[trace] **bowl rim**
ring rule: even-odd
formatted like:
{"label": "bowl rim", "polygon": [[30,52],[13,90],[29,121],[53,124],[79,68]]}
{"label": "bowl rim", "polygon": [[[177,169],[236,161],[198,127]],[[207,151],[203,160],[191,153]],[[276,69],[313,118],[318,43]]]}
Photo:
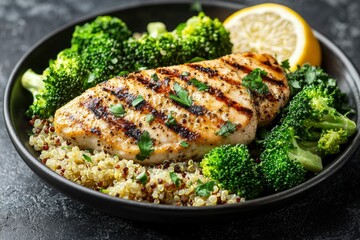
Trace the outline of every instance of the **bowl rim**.
{"label": "bowl rim", "polygon": [[[17,135],[13,124],[10,107],[10,101],[12,90],[16,82],[19,70],[24,61],[28,58],[30,54],[50,38],[59,33],[82,22],[87,21],[99,15],[109,14],[130,9],[135,9],[140,7],[167,4],[188,4],[193,2],[186,0],[178,0],[169,2],[162,0],[157,0],[144,3],[139,3],[123,4],[116,8],[110,10],[106,10],[82,17],[61,26],[47,34],[36,43],[22,56],[13,69],[6,85],[3,104],[5,125],[9,136],[13,144],[25,163],[39,176],[47,182],[52,182],[51,185],[61,192],[75,192],[84,194],[95,199],[113,204],[119,204],[130,209],[137,208],[154,210],[169,211],[172,213],[189,215],[190,214],[201,214],[205,215],[218,213],[220,211],[230,212],[239,211],[248,211],[276,204],[293,198],[306,192],[322,183],[340,169],[355,152],[360,141],[360,136],[359,131],[353,136],[352,145],[348,147],[325,169],[320,173],[301,184],[285,191],[246,201],[239,204],[234,204],[200,207],[176,206],[161,204],[157,204],[124,199],[107,195],[76,183],[61,176],[50,169],[29,152]],[[357,89],[360,89],[359,85],[360,79],[359,73],[352,62],[338,46],[318,31],[314,30],[316,38],[324,45],[331,49],[347,67],[350,74],[355,80],[359,80],[354,82]],[[213,7],[219,6],[232,9],[244,7],[243,4],[237,3],[214,1],[209,1],[202,4]],[[359,108],[359,98],[355,99],[357,108]],[[54,186],[53,180],[62,185]],[[357,122],[359,125],[359,116]],[[71,198],[72,196],[65,194]]]}

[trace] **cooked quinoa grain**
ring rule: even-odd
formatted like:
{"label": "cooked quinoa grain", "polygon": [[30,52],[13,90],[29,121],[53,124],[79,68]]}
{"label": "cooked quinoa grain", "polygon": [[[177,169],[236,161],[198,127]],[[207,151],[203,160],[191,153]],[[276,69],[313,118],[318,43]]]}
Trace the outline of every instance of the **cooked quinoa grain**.
{"label": "cooked quinoa grain", "polygon": [[[39,159],[48,167],[65,178],[100,192],[125,199],[162,204],[166,204],[180,206],[208,206],[233,203],[244,201],[244,199],[234,194],[229,194],[228,191],[215,186],[209,196],[204,197],[196,195],[195,189],[201,183],[205,183],[210,180],[203,176],[198,163],[191,160],[185,162],[167,161],[159,165],[147,166],[136,163],[131,160],[121,159],[117,156],[110,155],[104,151],[83,150],[76,146],[71,144],[56,134],[52,123],[53,119],[52,117],[46,120],[33,119],[29,122],[33,125],[32,134],[29,140],[30,145],[37,151],[41,151]],[[175,183],[173,179],[178,179]]]}

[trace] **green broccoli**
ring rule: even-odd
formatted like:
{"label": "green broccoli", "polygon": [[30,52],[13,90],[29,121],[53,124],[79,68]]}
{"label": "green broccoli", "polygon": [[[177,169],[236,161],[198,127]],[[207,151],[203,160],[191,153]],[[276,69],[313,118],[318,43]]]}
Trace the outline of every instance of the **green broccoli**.
{"label": "green broccoli", "polygon": [[347,142],[349,134],[346,130],[342,129],[328,129],[330,130],[325,130],[323,131],[319,140],[317,144],[317,148],[320,153],[321,154],[325,156],[326,155],[330,155],[335,154],[340,152],[340,148],[341,144],[343,144]]}
{"label": "green broccoli", "polygon": [[[316,173],[322,170],[322,157],[331,154],[337,153],[340,149],[340,145],[346,142],[351,135],[355,133],[356,129],[356,124],[344,115],[340,114],[334,107],[334,99],[328,88],[322,84],[305,86],[298,94],[293,97],[289,104],[284,110],[283,116],[278,126],[274,127],[261,143],[264,149],[260,156],[261,163],[259,168],[269,190],[274,191],[282,191],[297,185],[306,180],[307,173],[312,172]],[[295,165],[290,163],[298,162]]]}
{"label": "green broccoli", "polygon": [[180,42],[170,33],[168,32],[156,34],[156,37],[148,33],[144,34],[138,39],[131,39],[124,43],[124,53],[121,57],[121,60],[124,64],[124,70],[129,71],[129,72],[144,69],[149,69],[158,67],[163,66],[168,66],[183,63],[179,57],[177,57],[184,53],[181,53]]}
{"label": "green broccoli", "polygon": [[206,15],[201,11],[197,16],[193,16],[184,23],[177,26],[173,33],[180,38],[182,50],[181,49],[182,57],[181,55],[182,62],[187,62],[194,58],[198,57],[206,59],[214,59],[222,56],[231,53],[232,49],[232,44],[230,40],[229,32],[225,28],[222,23],[217,18],[213,19]]}
{"label": "green broccoli", "polygon": [[282,120],[283,123],[289,126],[295,127],[297,132],[301,139],[305,141],[318,141],[323,130],[336,129],[342,129],[347,132],[349,137],[355,133],[356,129],[356,124],[346,116],[337,111],[334,107],[335,103],[333,96],[324,85],[320,84],[318,85],[311,85],[307,86],[293,98],[288,107],[284,111],[284,117]]}
{"label": "green broccoli", "polygon": [[41,76],[35,73],[30,69],[26,71],[22,78],[22,85],[31,91],[34,97],[34,101],[27,111],[26,113],[29,117],[34,116],[38,116],[44,118],[46,118],[54,114],[57,108],[61,107],[65,103],[82,93],[84,80],[87,78],[87,73],[84,68],[80,56],[72,49],[65,49],[58,54],[56,60],[51,60],[48,67]]}
{"label": "green broccoli", "polygon": [[133,38],[124,43],[124,53],[121,60],[128,67],[123,70],[132,71],[143,69],[155,68],[162,66],[167,66],[185,63],[190,61],[195,58],[206,59],[213,59],[231,53],[232,45],[229,37],[229,33],[218,19],[212,19],[201,12],[199,15],[191,18],[186,22],[181,24],[172,32],[168,32],[165,25],[159,22],[149,23],[147,28],[148,32],[144,33],[138,38]]}
{"label": "green broccoli", "polygon": [[124,22],[118,18],[110,16],[99,16],[94,20],[88,23],[81,25],[76,26],[72,36],[71,42],[71,46],[76,49],[80,53],[85,49],[90,45],[94,38],[99,38],[113,39],[119,43],[125,41],[131,37],[132,33]]}
{"label": "green broccoli", "polygon": [[321,157],[311,152],[301,148],[299,145],[295,135],[295,129],[284,125],[279,125],[274,128],[266,138],[263,143],[265,150],[261,153],[260,158],[261,162],[259,168],[268,189],[268,190],[278,192],[298,185],[306,180],[306,171],[317,172],[321,171],[323,167]]}
{"label": "green broccoli", "polygon": [[120,71],[124,69],[123,62],[119,59],[123,52],[123,49],[120,43],[113,39],[101,35],[93,38],[91,42],[89,42],[87,48],[83,49],[81,53],[82,64],[87,67],[85,68],[89,73],[89,77],[85,82],[84,89],[86,89],[94,86],[117,75]]}
{"label": "green broccoli", "polygon": [[252,159],[247,146],[242,144],[239,144],[234,146],[228,145],[224,145],[213,149],[208,153],[204,157],[200,163],[204,175],[217,182],[219,186],[248,199],[253,199],[260,195],[262,191],[262,185],[257,170],[257,166],[253,159]]}

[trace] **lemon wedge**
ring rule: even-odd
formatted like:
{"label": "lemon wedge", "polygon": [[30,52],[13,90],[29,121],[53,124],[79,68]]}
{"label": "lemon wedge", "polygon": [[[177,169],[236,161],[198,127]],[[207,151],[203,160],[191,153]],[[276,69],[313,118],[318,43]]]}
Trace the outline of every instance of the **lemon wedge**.
{"label": "lemon wedge", "polygon": [[240,52],[251,51],[261,53],[267,53],[276,57],[279,62],[289,59],[290,70],[295,70],[297,66],[305,63],[309,63],[318,67],[321,62],[321,49],[318,41],[315,37],[310,26],[298,13],[288,7],[282,5],[270,3],[266,3],[245,8],[238,11],[229,16],[223,23],[225,27],[230,33],[230,38],[233,44],[233,52]]}

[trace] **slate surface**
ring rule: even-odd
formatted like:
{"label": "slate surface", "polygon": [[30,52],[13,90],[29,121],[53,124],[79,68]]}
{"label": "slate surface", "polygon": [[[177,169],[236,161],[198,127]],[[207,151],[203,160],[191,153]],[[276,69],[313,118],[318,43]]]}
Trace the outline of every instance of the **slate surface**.
{"label": "slate surface", "polygon": [[[360,151],[329,181],[320,189],[302,200],[266,215],[258,217],[246,218],[240,216],[238,221],[208,225],[192,226],[156,226],[122,219],[105,214],[72,200],[46,185],[24,164],[12,145],[5,130],[3,118],[0,119],[0,239],[152,239],[273,239],[360,239]],[[46,34],[60,26],[81,16],[125,4],[127,0],[81,1],[65,0],[61,1],[25,0],[0,0],[0,95],[3,96],[7,80],[17,61],[32,45]],[[350,58],[358,69],[360,66],[360,1],[350,0],[303,0],[301,1],[276,1],[290,6],[304,16],[310,24],[334,41]],[[248,5],[262,2],[249,0],[240,2]],[[3,101],[1,97],[1,116]]]}

